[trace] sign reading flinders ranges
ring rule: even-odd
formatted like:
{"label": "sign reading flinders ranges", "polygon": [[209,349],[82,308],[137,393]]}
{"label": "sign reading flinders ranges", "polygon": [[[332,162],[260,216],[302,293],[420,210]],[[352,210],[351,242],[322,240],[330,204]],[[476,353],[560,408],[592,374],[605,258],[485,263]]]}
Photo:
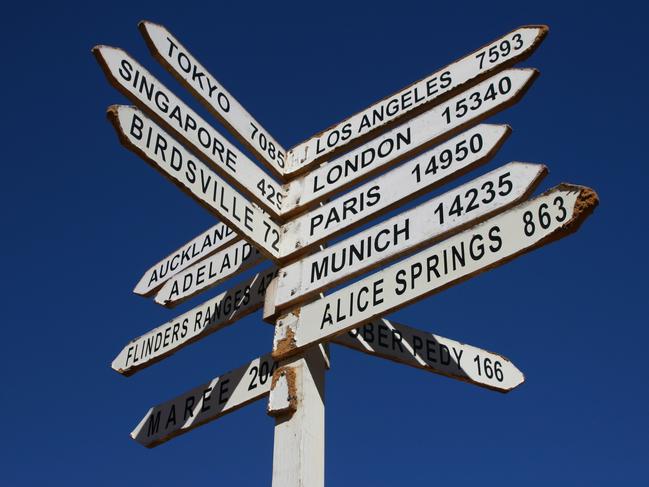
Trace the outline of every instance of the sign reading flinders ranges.
{"label": "sign reading flinders ranges", "polygon": [[[524,382],[523,372],[502,355],[387,319],[387,314],[575,232],[599,203],[593,189],[569,183],[537,191],[548,170],[543,164],[512,161],[458,186],[452,181],[489,163],[512,132],[510,126],[485,123],[490,116],[520,101],[537,78],[537,69],[516,66],[535,52],[549,31],[545,25],[523,25],[289,149],[284,148],[187,49],[167,28],[144,20],[138,26],[154,58],[216,118],[206,120],[122,49],[100,45],[92,50],[109,82],[134,105],[111,105],[106,112],[120,142],[217,218],[213,226],[147,269],[133,291],[169,308],[218,285],[223,288],[218,295],[177,316],[127,343],[111,364],[114,370],[128,377],[254,312],[276,330],[267,354],[225,369],[218,376],[149,409],[130,435],[136,442],[151,448],[261,398],[267,398],[267,412],[275,420],[273,486],[324,485],[324,386],[330,343],[506,394]],[[424,202],[384,220],[380,215],[445,186]],[[251,278],[235,280],[238,273],[259,266]]]}

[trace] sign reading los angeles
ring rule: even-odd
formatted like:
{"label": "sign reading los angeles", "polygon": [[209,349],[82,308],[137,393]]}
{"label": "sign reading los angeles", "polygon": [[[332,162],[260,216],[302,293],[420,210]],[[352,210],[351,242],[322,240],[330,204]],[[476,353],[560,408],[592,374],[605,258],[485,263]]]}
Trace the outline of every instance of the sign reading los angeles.
{"label": "sign reading los angeles", "polygon": [[[530,162],[502,162],[451,187],[444,187],[491,162],[512,132],[510,126],[490,124],[486,119],[522,100],[539,74],[535,68],[513,67],[537,50],[549,30],[545,25],[522,26],[287,150],[189,50],[164,26],[143,20],[138,26],[153,57],[205,108],[227,132],[221,133],[135,59],[119,48],[98,45],[92,51],[110,83],[135,105],[110,105],[106,113],[121,143],[220,221],[199,235],[182,238],[185,243],[143,272],[133,291],[169,309],[215,287],[223,287],[216,295],[128,341],[112,361],[112,369],[125,376],[132,375],[253,314],[274,327],[274,340],[263,355],[216,377],[148,410],[130,435],[145,447],[153,447],[257,400],[267,398],[267,414],[275,419],[273,487],[324,486],[324,380],[330,365],[328,346],[332,344],[502,393],[510,392],[525,381],[522,371],[502,355],[392,321],[385,316],[575,232],[598,205],[597,193],[584,186],[564,183],[533,197],[548,171],[547,165]],[[176,225],[169,223],[170,244],[177,246]]]}

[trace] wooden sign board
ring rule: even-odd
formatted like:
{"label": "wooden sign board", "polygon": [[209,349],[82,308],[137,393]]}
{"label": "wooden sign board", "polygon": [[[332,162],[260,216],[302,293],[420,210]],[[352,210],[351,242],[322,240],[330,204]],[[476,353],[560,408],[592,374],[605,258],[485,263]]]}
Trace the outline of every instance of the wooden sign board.
{"label": "wooden sign board", "polygon": [[330,159],[339,153],[365,141],[379,131],[384,130],[440,102],[460,89],[465,89],[496,71],[501,70],[525,59],[533,53],[545,37],[549,28],[544,25],[530,25],[521,27],[503,36],[419,81],[383,99],[340,123],[334,125],[291,149],[288,155],[289,166],[286,170],[294,174],[299,174],[311,169],[327,158]]}
{"label": "wooden sign board", "polygon": [[227,279],[262,262],[264,257],[247,242],[241,240],[219,252],[197,263],[171,278],[165,283],[155,296],[155,302],[167,307],[173,307],[203,291],[216,286]]}
{"label": "wooden sign board", "polygon": [[257,358],[241,367],[217,377],[183,394],[172,400],[151,408],[131,433],[131,438],[150,449],[170,439],[220,417],[267,395],[270,391],[272,375],[277,365],[271,356],[268,354]]}
{"label": "wooden sign board", "polygon": [[488,220],[329,295],[304,306],[279,319],[275,328],[274,353],[275,359],[284,359],[309,346],[326,341],[365,322],[398,309],[485,271],[492,269],[536,248],[575,232],[586,217],[591,214],[598,202],[597,194],[587,187],[562,184],[534,199]]}
{"label": "wooden sign board", "polygon": [[513,363],[503,356],[463,343],[390,321],[384,318],[370,321],[359,327],[334,338],[335,343],[364,353],[466,382],[500,392],[509,392],[524,382],[524,375]]}
{"label": "wooden sign board", "polygon": [[265,292],[277,272],[277,268],[273,267],[256,274],[251,278],[218,295],[129,342],[112,362],[111,367],[121,374],[129,376],[173,354],[177,351],[235,322],[253,312],[263,308]]}
{"label": "wooden sign board", "polygon": [[212,255],[240,239],[233,230],[223,223],[218,223],[196,237],[147,270],[136,285],[133,291],[136,294],[148,297],[155,293],[168,279],[199,261]]}

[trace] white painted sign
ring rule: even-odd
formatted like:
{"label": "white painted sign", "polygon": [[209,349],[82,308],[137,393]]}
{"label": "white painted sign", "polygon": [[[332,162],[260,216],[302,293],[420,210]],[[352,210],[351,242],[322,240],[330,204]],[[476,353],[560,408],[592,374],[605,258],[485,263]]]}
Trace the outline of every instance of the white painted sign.
{"label": "white painted sign", "polygon": [[379,215],[446,183],[487,162],[493,157],[511,131],[508,126],[483,124],[468,130],[461,134],[376,178],[325,204],[320,207],[298,216],[284,224],[281,242],[281,250],[282,256],[305,252],[317,245],[365,222],[375,215]]}
{"label": "white painted sign", "polygon": [[247,242],[239,241],[225,249],[195,264],[167,281],[155,296],[155,302],[167,307],[173,307],[201,292],[215,286],[234,275],[247,269],[263,261],[263,256]]}
{"label": "white painted sign", "polygon": [[225,221],[235,229],[237,233],[254,245],[267,256],[276,259],[279,255],[280,226],[273,221],[268,214],[249,201],[202,162],[189,153],[186,149],[136,108],[116,105],[109,108],[108,115],[116,129],[123,145],[137,154],[214,215]]}
{"label": "white painted sign", "polygon": [[196,59],[164,26],[143,20],[138,26],[153,56],[171,73],[243,144],[278,177],[283,178],[286,152],[261,124],[250,115],[245,109]]}
{"label": "white painted sign", "polygon": [[229,227],[222,223],[218,223],[196,237],[147,270],[136,285],[133,291],[137,295],[149,296],[156,292],[167,280],[190,266],[236,242],[240,238]]}
{"label": "white painted sign", "polygon": [[514,104],[523,96],[539,73],[533,69],[509,69],[499,73],[380,136],[324,164],[301,177],[293,180],[287,184],[287,192],[282,211],[286,215],[307,209],[349,186],[412,155],[416,151],[440,141]]}
{"label": "white painted sign", "polygon": [[352,284],[323,298],[306,305],[278,320],[275,332],[274,357],[283,359],[313,344],[328,340],[367,321],[390,312],[506,262],[533,249],[574,232],[598,204],[596,192],[582,186],[562,184],[534,199],[512,209]]}
{"label": "white painted sign", "polygon": [[352,349],[445,376],[501,392],[508,392],[524,383],[524,375],[513,363],[503,356],[488,351],[384,319],[376,319],[348,332],[335,337],[334,342]]}
{"label": "white painted sign", "polygon": [[273,371],[278,366],[268,353],[253,360],[246,365],[217,377],[187,392],[172,400],[151,408],[131,433],[132,439],[145,446],[151,448],[233,411],[269,394]]}
{"label": "white painted sign", "polygon": [[188,345],[235,322],[249,314],[262,308],[266,290],[278,269],[273,267],[257,274],[251,278],[161,325],[128,343],[113,361],[111,366],[116,371],[127,376],[131,375],[171,355]]}
{"label": "white painted sign", "polygon": [[161,83],[136,61],[121,49],[105,46],[95,46],[93,52],[110,83],[119,91],[162,124],[164,128],[177,135],[195,151],[203,156],[220,174],[241,191],[250,196],[252,200],[274,216],[279,216],[282,205],[282,188],[251,160],[219,133],[201,117]]}
{"label": "white painted sign", "polygon": [[353,116],[329,128],[291,149],[288,155],[289,166],[288,171],[296,174],[310,169],[325,158],[341,152],[342,148],[365,140],[380,129],[384,129],[437,103],[459,89],[464,89],[493,72],[512,65],[526,58],[534,52],[548,32],[548,27],[543,25],[531,25],[521,27],[495,40],[489,44],[396,93],[385,98]]}
{"label": "white painted sign", "polygon": [[278,312],[334,286],[343,281],[419,248],[440,240],[528,197],[547,173],[547,169],[542,165],[512,162],[387,220],[373,226],[333,245],[280,269],[275,293],[270,292],[268,299],[274,299],[275,310],[266,302],[266,316],[275,316]]}

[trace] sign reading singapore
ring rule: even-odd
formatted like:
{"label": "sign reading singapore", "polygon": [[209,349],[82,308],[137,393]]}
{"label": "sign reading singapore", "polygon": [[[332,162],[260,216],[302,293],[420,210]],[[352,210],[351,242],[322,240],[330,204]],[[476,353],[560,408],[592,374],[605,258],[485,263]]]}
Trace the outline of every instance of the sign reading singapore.
{"label": "sign reading singapore", "polygon": [[[385,220],[379,217],[490,162],[512,132],[511,127],[481,122],[521,100],[539,74],[535,69],[513,67],[536,51],[549,30],[540,24],[520,27],[289,149],[285,149],[167,28],[144,20],[138,26],[152,54],[225,128],[229,136],[222,134],[123,50],[103,45],[92,49],[109,82],[136,106],[111,105],[106,112],[120,142],[221,221],[148,268],[133,291],[169,308],[228,281],[228,287],[208,300],[129,341],[111,363],[114,371],[130,376],[254,312],[275,328],[272,350],[148,410],[130,436],[144,446],[153,447],[259,399],[268,397],[268,415],[276,417],[273,486],[324,485],[324,375],[329,366],[328,347],[330,343],[500,392],[509,392],[524,382],[523,373],[504,356],[389,320],[385,315],[575,232],[599,203],[592,188],[565,183],[532,197],[549,170],[542,164],[516,161],[494,168]],[[234,276],[267,261],[271,262],[240,283],[229,283]],[[252,157],[239,150],[228,137],[240,142]]]}

